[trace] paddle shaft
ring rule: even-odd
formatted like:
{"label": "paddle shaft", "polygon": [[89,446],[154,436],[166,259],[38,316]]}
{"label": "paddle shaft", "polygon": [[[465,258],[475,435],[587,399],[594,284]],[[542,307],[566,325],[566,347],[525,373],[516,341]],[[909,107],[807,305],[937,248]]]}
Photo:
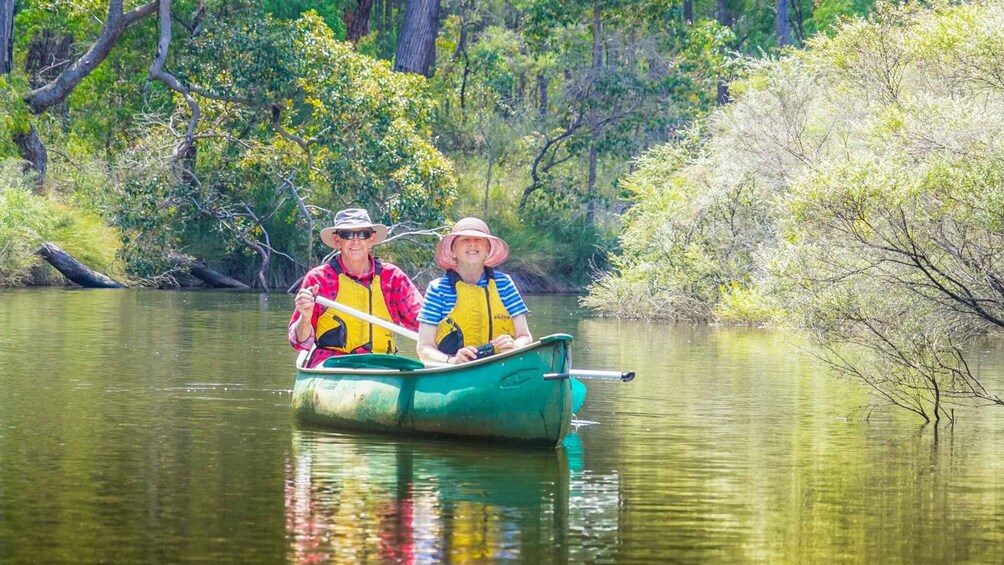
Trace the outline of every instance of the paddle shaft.
{"label": "paddle shaft", "polygon": [[562,373],[548,373],[544,375],[544,379],[550,380],[555,379],[560,379],[572,377],[580,379],[615,380],[625,382],[629,382],[633,380],[636,374],[632,371],[625,372],[615,371],[592,370],[572,369]]}
{"label": "paddle shaft", "polygon": [[315,296],[315,302],[329,308],[332,308],[393,332],[418,342],[418,333],[400,326],[393,323],[376,317],[348,306],[320,296]]}

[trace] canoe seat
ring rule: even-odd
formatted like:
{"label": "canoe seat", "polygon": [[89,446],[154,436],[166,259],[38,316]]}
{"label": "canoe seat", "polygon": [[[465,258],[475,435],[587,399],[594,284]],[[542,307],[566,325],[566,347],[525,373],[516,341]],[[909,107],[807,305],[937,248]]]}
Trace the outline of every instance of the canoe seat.
{"label": "canoe seat", "polygon": [[422,361],[396,355],[371,353],[373,354],[357,354],[336,356],[330,357],[324,361],[323,367],[334,368],[379,369],[408,371],[426,368]]}

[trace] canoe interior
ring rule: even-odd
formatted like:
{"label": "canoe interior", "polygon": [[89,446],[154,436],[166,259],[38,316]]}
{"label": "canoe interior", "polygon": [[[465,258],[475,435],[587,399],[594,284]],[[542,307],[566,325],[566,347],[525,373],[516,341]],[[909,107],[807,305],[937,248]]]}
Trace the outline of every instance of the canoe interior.
{"label": "canoe interior", "polygon": [[572,395],[568,379],[543,380],[544,373],[565,373],[570,365],[570,336],[560,334],[546,337],[526,347],[470,363],[410,370],[328,367],[299,369],[293,393],[294,412],[299,420],[316,425],[341,429],[437,436],[554,447],[562,441],[570,427]]}

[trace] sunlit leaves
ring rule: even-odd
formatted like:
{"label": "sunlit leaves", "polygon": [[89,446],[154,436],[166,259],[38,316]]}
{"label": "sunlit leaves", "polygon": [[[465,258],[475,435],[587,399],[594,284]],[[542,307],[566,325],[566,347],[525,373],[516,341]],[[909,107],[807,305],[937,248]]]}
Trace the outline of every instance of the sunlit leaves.
{"label": "sunlit leaves", "polygon": [[[247,240],[263,241],[294,258],[306,247],[318,245],[316,231],[331,221],[333,211],[353,205],[368,208],[376,221],[390,222],[440,223],[455,196],[452,164],[431,144],[431,108],[424,77],[393,72],[388,63],[360,55],[348,44],[338,41],[319,15],[309,11],[291,22],[270,18],[228,20],[217,14],[207,20],[206,31],[180,45],[173,69],[186,82],[210,94],[197,94],[201,111],[193,167],[195,182],[157,186],[174,147],[157,140],[178,139],[190,115],[187,103],[176,95],[171,119],[153,118],[142,145],[127,158],[144,164],[126,176],[119,221],[140,233],[156,230],[164,248],[186,247],[196,253],[254,256]],[[156,267],[156,258],[134,244],[136,266]],[[312,214],[314,233],[310,233],[294,194]],[[142,153],[156,147],[152,160]]]}
{"label": "sunlit leaves", "polygon": [[594,285],[591,303],[602,309],[605,295],[621,297],[610,306],[638,315],[627,295],[648,291],[636,301],[663,302],[669,315],[692,319],[705,308],[720,320],[758,322],[763,315],[808,329],[835,370],[864,382],[883,399],[925,418],[952,417],[945,404],[1001,403],[984,389],[964,357],[977,336],[1004,328],[1004,236],[1001,231],[1004,176],[1004,108],[995,79],[1004,13],[997,4],[982,5],[882,8],[873,21],[847,21],[834,37],[815,41],[811,50],[748,68],[749,78],[733,88],[734,102],[711,115],[697,151],[659,150],[644,161],[626,185],[643,199],[624,236],[624,255],[615,260],[621,272]]}

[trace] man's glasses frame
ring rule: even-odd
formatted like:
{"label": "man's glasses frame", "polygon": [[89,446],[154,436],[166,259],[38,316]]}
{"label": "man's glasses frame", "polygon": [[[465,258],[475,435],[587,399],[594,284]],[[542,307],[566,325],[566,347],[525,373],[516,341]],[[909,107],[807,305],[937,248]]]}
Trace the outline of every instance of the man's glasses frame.
{"label": "man's glasses frame", "polygon": [[335,231],[335,233],[339,238],[347,241],[356,238],[363,240],[367,240],[371,238],[375,232],[371,229],[358,230],[340,229]]}

